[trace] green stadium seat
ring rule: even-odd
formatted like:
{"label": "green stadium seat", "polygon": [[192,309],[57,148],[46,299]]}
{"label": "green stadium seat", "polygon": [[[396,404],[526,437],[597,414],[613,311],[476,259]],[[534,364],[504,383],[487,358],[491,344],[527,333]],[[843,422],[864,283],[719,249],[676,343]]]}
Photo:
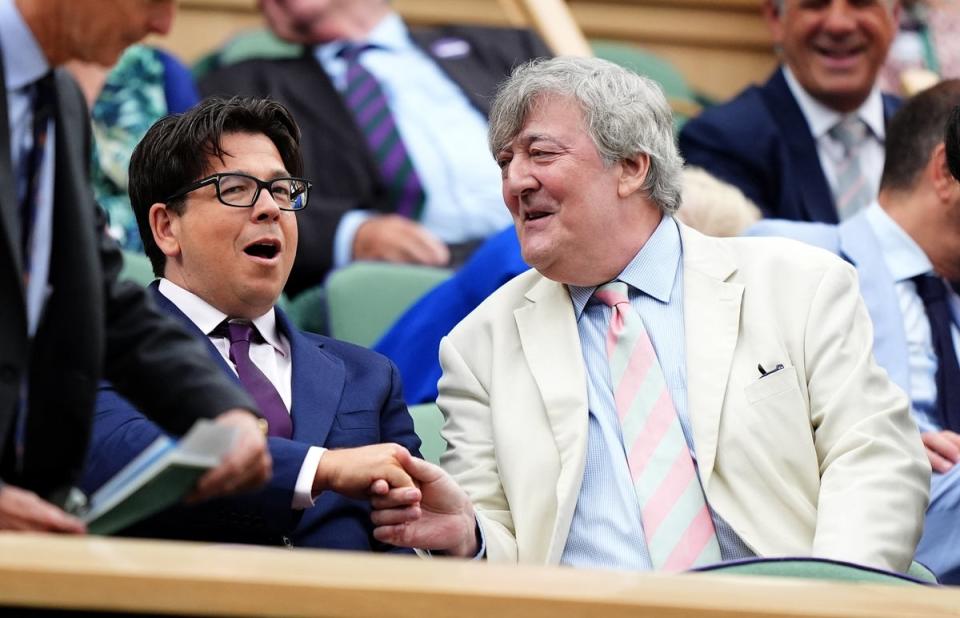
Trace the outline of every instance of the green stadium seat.
{"label": "green stadium seat", "polygon": [[797,578],[864,583],[874,583],[896,585],[938,584],[936,576],[921,564],[913,562],[906,576],[898,574],[838,561],[803,557],[805,558],[777,558],[744,560],[708,566],[697,571],[720,574]]}
{"label": "green stadium seat", "polygon": [[127,251],[123,251],[123,266],[120,275],[121,279],[131,280],[145,287],[151,283],[155,278],[151,264],[148,258],[144,255]]}
{"label": "green stadium seat", "polygon": [[372,346],[405,310],[423,295],[451,275],[451,270],[424,266],[378,262],[355,262],[330,274],[324,285],[326,293],[330,334],[336,338],[368,347]]}
{"label": "green stadium seat", "polygon": [[437,464],[447,445],[445,440],[440,436],[443,423],[443,416],[435,402],[410,406],[409,411],[414,423],[415,430],[421,441],[421,454],[425,460]]}

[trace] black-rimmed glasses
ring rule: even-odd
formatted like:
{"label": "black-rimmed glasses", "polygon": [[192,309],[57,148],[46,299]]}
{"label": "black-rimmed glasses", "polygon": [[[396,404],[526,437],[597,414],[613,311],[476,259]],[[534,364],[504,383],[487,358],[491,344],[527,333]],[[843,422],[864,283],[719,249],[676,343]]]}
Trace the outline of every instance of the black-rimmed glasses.
{"label": "black-rimmed glasses", "polygon": [[251,207],[256,203],[262,189],[267,189],[280,210],[295,211],[305,208],[312,183],[302,178],[280,177],[265,181],[250,175],[239,173],[217,173],[199,180],[178,191],[166,199],[168,203],[202,187],[211,184],[215,184],[218,200],[225,205],[233,207]]}

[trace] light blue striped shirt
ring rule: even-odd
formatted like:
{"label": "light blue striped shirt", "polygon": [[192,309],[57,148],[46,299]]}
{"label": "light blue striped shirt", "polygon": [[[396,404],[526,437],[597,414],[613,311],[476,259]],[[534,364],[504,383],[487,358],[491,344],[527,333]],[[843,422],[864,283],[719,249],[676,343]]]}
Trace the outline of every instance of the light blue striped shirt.
{"label": "light blue striped shirt", "polygon": [[[569,287],[577,317],[583,355],[587,369],[589,419],[586,463],[579,497],[561,562],[570,566],[635,570],[653,570],[641,522],[639,503],[633,488],[613,396],[605,350],[605,339],[612,309],[592,297],[595,287]],[[637,255],[617,278],[628,284],[631,305],[641,316],[659,360],[687,442],[693,455],[694,445],[687,405],[682,285],[682,247],[678,226],[671,217],[665,217]],[[714,520],[723,560],[751,557],[755,555],[722,519],[714,513]]]}
{"label": "light blue striped shirt", "polygon": [[[426,201],[420,222],[443,241],[452,244],[486,237],[511,224],[512,220],[502,200],[500,171],[486,147],[487,119],[474,108],[456,83],[447,76],[434,60],[411,40],[407,29],[399,15],[391,13],[371,31],[365,42],[376,47],[360,55],[360,63],[379,81],[398,129],[426,193]],[[340,266],[350,261],[354,237],[358,227],[374,213],[352,210],[343,217],[336,233],[334,251],[335,265]],[[345,88],[346,62],[337,56],[343,47],[344,40],[316,47],[315,56],[340,91]],[[431,51],[436,57],[455,58],[470,52],[468,42],[458,39],[441,39],[435,43]]]}
{"label": "light blue striped shirt", "polygon": [[[903,320],[908,352],[909,392],[915,418],[921,431],[939,431],[943,429],[940,425],[936,408],[937,395],[936,376],[938,362],[934,348],[930,325],[923,302],[917,292],[913,277],[926,274],[935,275],[933,267],[922,248],[875,202],[866,209],[865,217],[879,244],[884,263],[895,282],[894,286]],[[956,351],[960,351],[960,330],[957,325],[960,300],[951,287],[947,285],[947,296],[952,315],[951,333]]]}

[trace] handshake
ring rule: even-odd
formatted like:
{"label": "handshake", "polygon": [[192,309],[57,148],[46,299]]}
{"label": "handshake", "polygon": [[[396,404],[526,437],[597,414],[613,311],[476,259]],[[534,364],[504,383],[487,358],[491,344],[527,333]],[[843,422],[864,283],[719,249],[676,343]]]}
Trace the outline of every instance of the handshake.
{"label": "handshake", "polygon": [[442,551],[451,556],[474,557],[479,549],[476,537],[476,521],[473,506],[466,494],[447,473],[435,465],[412,456],[405,448],[396,444],[377,444],[355,448],[325,451],[318,467],[313,490],[314,496],[327,489],[352,498],[370,499],[373,509],[371,518],[375,526],[374,535],[379,541],[398,546]]}

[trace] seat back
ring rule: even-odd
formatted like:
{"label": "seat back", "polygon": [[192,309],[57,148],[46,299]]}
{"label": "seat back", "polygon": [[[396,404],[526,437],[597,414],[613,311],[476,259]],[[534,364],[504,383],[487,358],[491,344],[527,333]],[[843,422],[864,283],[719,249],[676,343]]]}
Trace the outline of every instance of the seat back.
{"label": "seat back", "polygon": [[443,417],[436,403],[426,403],[412,406],[408,408],[414,423],[415,430],[421,441],[421,454],[424,460],[439,464],[440,457],[446,449],[447,443],[441,436],[441,431],[443,423]]}
{"label": "seat back", "polygon": [[937,580],[933,573],[918,563],[914,562],[907,575],[840,561],[806,557],[794,558],[760,558],[727,562],[696,569],[700,572],[737,575],[801,578],[809,579],[899,585],[917,585],[938,584]]}
{"label": "seat back", "polygon": [[141,254],[127,251],[123,251],[123,266],[119,275],[120,279],[125,279],[133,281],[145,287],[151,283],[155,278],[150,261],[146,256]]}
{"label": "seat back", "polygon": [[450,276],[451,270],[423,266],[377,262],[355,262],[330,274],[324,285],[327,298],[328,316],[330,333],[333,337],[368,347],[374,344],[409,306],[427,292]]}

